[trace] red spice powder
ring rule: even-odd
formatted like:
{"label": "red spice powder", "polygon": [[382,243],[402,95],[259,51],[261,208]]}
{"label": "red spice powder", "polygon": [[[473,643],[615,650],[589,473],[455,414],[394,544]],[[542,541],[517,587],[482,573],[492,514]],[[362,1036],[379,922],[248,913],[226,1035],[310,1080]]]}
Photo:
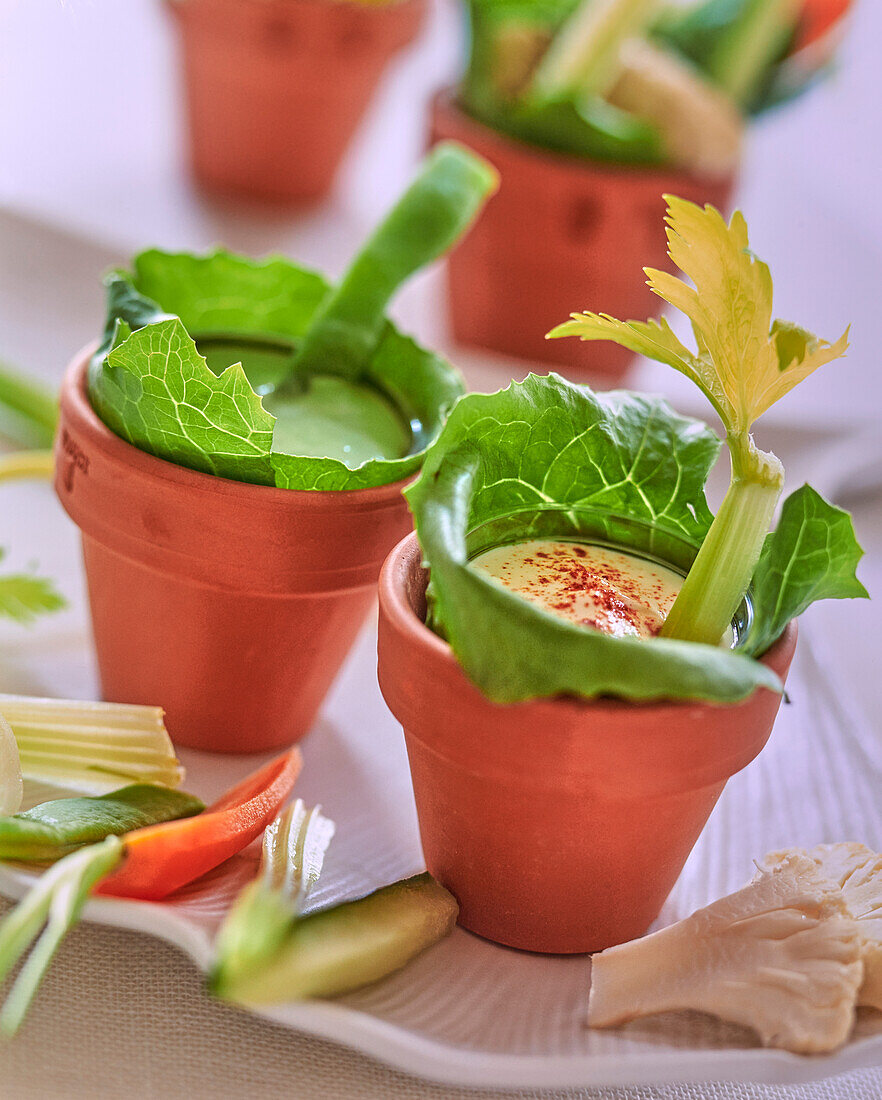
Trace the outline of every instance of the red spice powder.
{"label": "red spice powder", "polygon": [[572,614],[581,602],[595,605],[586,616],[575,620],[585,626],[617,634],[626,633],[657,635],[661,628],[661,619],[652,609],[652,604],[662,607],[670,597],[669,589],[659,576],[634,576],[628,569],[611,562],[585,562],[591,555],[589,549],[568,543],[556,544],[549,542],[547,550],[537,550],[519,560],[522,564],[536,569],[541,558],[542,572],[526,581],[519,575],[516,585],[511,576],[513,569],[518,568],[512,561],[499,565],[499,578],[506,587],[514,587],[528,599],[532,596],[552,610]]}

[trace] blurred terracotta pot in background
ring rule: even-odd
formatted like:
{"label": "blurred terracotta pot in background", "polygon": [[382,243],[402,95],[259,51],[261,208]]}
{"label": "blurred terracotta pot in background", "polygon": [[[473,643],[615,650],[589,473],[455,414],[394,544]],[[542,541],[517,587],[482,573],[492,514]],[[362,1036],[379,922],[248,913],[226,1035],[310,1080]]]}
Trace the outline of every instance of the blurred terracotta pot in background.
{"label": "blurred terracotta pot in background", "polygon": [[62,384],[60,424],[56,441],[56,491],[63,506],[80,529],[102,693],[107,700],[164,706],[170,733],[178,745],[223,752],[259,752],[290,744],[306,734],[374,599],[380,566],[389,550],[412,526],[399,483],[350,492],[293,491],[224,479],[166,462],[134,447],[111,432],[92,409],[85,387],[90,350],[73,361]]}
{"label": "blurred terracotta pot in background", "polygon": [[[490,939],[526,950],[559,953],[594,952],[643,934],[657,916],[729,777],[750,763],[767,742],[782,697],[762,688],[739,704],[681,703],[638,704],[617,700],[542,699],[513,705],[492,704],[468,679],[447,644],[424,625],[426,577],[416,536],[411,534],[389,555],[380,577],[379,681],[387,703],[404,728],[427,869],[459,899],[461,925]],[[795,650],[796,626],[793,622],[762,660],[784,679]]]}
{"label": "blurred terracotta pot in background", "polygon": [[192,168],[197,181],[211,192],[280,203],[307,203],[321,198],[330,188],[338,166],[390,59],[418,33],[426,0],[399,0],[384,4],[363,4],[341,0],[168,0],[180,31],[189,123]]}
{"label": "blurred terracotta pot in background", "polygon": [[725,211],[729,205],[735,177],[701,178],[677,170],[601,164],[556,154],[510,139],[471,118],[457,106],[450,92],[441,93],[432,101],[431,140],[455,139],[477,151],[501,171],[501,186],[466,239],[448,261],[448,291],[453,335],[458,342],[525,359],[556,365],[564,374],[591,375],[612,384],[620,381],[634,356],[609,342],[545,341],[545,333],[575,311],[588,309],[626,319],[659,315],[661,305],[645,284],[644,266],[674,270],[665,250],[663,193],[672,193],[702,204],[708,202]]}

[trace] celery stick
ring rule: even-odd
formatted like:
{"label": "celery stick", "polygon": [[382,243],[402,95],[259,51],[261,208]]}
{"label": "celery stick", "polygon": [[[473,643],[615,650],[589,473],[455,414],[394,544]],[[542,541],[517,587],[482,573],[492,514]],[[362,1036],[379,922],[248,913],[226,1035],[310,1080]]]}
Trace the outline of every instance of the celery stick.
{"label": "celery stick", "polygon": [[135,705],[73,701],[0,694],[0,713],[12,728],[18,747],[23,775],[26,779],[47,783],[62,789],[89,795],[108,793],[126,783],[154,783],[175,788],[182,782],[184,774],[164,725],[162,708]]}
{"label": "celery stick", "polygon": [[844,356],[848,347],[848,329],[832,344],[795,324],[772,317],[773,288],[770,270],[749,248],[747,225],[740,210],[727,222],[713,206],[702,207],[668,194],[667,231],[670,259],[691,281],[691,286],[668,271],[646,268],[649,286],[658,296],[690,318],[698,347],[694,352],[685,346],[665,321],[624,321],[591,312],[577,314],[547,335],[554,337],[576,335],[585,340],[608,339],[665,363],[687,376],[701,389],[725,426],[731,462],[731,485],[660,633],[662,637],[717,645],[726,631],[756,569],[785,476],[778,458],[755,447],[750,430],[763,413],[819,367]]}
{"label": "celery stick", "polygon": [[723,88],[739,106],[746,109],[751,106],[770,65],[778,59],[792,37],[804,0],[750,0],[738,18],[722,33],[709,59],[708,70],[713,80]]}
{"label": "celery stick", "polygon": [[619,53],[625,40],[644,31],[655,14],[658,0],[585,0],[554,38],[536,70],[531,88],[542,97],[571,93],[603,96],[615,81],[619,70]]}

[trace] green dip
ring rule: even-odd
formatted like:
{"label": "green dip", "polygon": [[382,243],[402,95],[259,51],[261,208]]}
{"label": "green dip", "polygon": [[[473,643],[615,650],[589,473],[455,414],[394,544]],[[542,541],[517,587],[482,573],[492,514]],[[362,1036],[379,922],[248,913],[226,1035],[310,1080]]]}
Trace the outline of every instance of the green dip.
{"label": "green dip", "polygon": [[197,347],[214,373],[218,374],[231,364],[241,361],[247,378],[257,393],[262,394],[265,409],[276,418],[272,449],[283,454],[337,459],[353,469],[372,459],[397,459],[409,454],[413,444],[413,434],[410,425],[391,401],[380,390],[369,385],[357,384],[331,374],[311,376],[304,391],[278,387],[288,378],[294,348],[286,341],[258,336],[246,339],[221,336],[197,337]]}

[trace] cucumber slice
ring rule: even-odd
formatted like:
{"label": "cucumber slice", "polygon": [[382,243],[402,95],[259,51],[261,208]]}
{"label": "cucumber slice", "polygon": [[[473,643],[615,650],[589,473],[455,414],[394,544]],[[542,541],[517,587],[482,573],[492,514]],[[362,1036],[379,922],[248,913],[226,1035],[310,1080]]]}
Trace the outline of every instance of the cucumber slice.
{"label": "cucumber slice", "polygon": [[454,897],[427,873],[381,888],[364,898],[324,910],[294,921],[286,940],[272,961],[256,970],[226,965],[214,972],[210,980],[211,992],[225,999],[247,1004],[269,1004],[318,997],[332,997],[364,986],[393,973],[452,931],[459,909]]}

